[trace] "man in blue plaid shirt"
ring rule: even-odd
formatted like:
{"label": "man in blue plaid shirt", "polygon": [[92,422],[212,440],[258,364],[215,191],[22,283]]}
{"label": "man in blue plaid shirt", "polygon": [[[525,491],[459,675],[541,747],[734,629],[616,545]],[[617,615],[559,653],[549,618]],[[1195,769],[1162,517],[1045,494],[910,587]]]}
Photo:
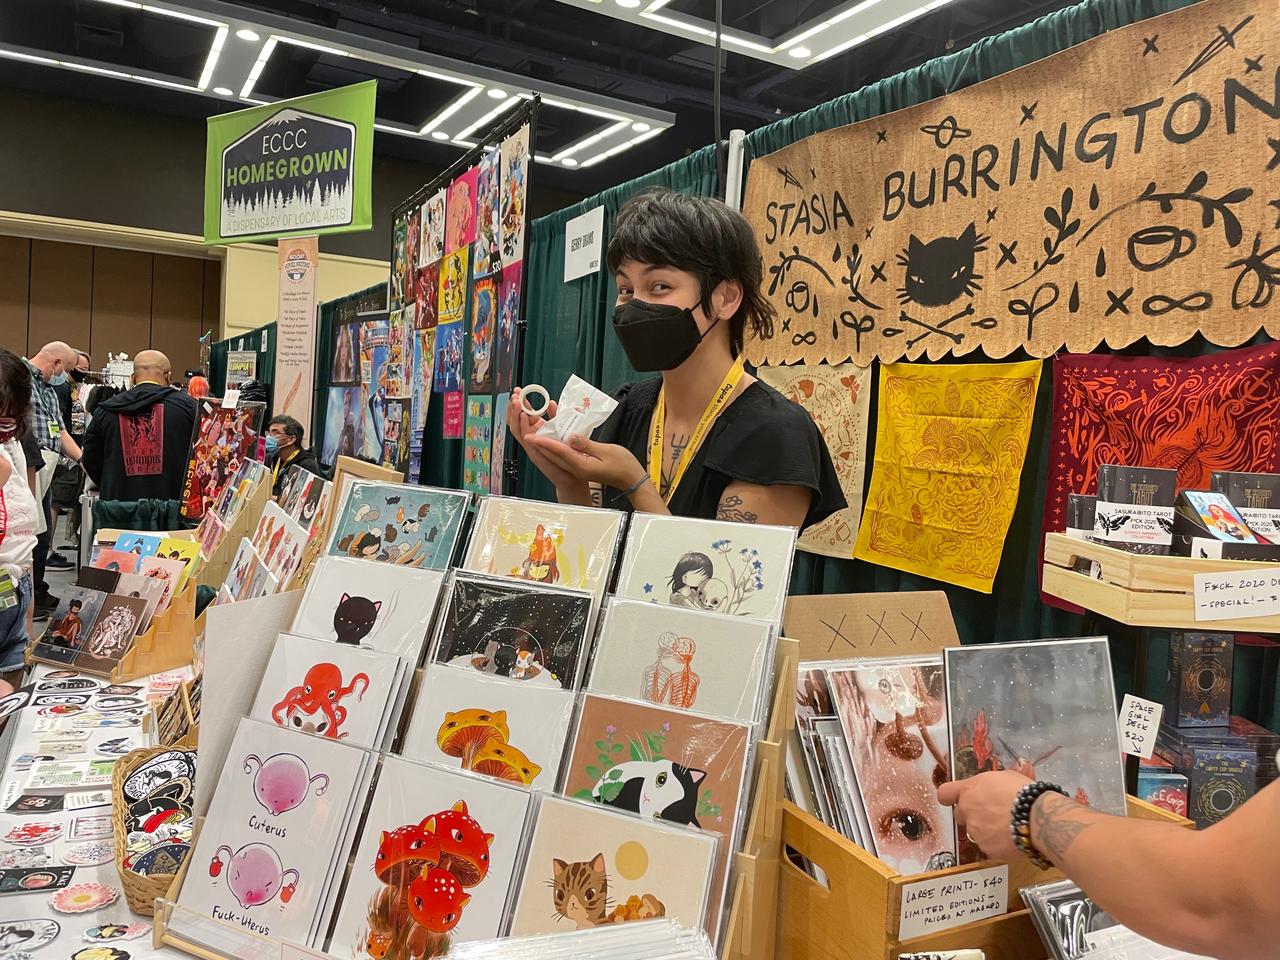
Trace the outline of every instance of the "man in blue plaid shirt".
{"label": "man in blue plaid shirt", "polygon": [[[69,371],[75,368],[77,357],[76,351],[64,342],[55,341],[45,345],[32,357],[25,360],[32,377],[32,397],[31,426],[32,434],[43,449],[58,453],[78,463],[82,456],[80,447],[70,435],[63,420],[59,399],[52,383],[65,381]],[[43,500],[46,530],[38,537],[33,559],[35,590],[34,611],[36,619],[46,619],[57,606],[58,599],[51,594],[44,575],[52,534],[51,489],[46,489]]]}

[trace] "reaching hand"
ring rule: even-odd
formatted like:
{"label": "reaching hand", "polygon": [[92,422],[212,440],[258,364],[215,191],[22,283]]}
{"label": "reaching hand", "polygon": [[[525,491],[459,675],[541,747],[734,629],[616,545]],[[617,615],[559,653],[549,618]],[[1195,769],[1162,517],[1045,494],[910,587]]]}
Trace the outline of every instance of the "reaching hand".
{"label": "reaching hand", "polygon": [[625,491],[646,474],[645,469],[630,450],[620,445],[595,442],[585,437],[574,435],[565,443],[550,437],[536,436],[530,438],[530,443],[546,458],[562,470],[578,478],[583,482],[595,482]]}
{"label": "reaching hand", "polygon": [[1019,790],[1031,781],[1021,774],[1010,771],[994,771],[979,774],[971,778],[941,785],[938,790],[938,799],[941,804],[954,807],[957,826],[962,836],[966,833],[987,857],[998,860],[1017,859],[1021,854],[1011,836],[1012,811]]}

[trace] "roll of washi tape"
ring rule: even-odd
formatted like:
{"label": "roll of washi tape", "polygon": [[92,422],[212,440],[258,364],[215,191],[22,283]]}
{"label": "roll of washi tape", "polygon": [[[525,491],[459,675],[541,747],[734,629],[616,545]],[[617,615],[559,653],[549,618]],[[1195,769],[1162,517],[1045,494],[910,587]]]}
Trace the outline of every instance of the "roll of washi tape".
{"label": "roll of washi tape", "polygon": [[[530,384],[521,389],[520,401],[522,410],[528,415],[534,417],[540,417],[548,410],[550,401],[548,391],[542,386],[538,384]],[[536,409],[531,408],[528,398],[531,393],[542,396],[542,405]]]}

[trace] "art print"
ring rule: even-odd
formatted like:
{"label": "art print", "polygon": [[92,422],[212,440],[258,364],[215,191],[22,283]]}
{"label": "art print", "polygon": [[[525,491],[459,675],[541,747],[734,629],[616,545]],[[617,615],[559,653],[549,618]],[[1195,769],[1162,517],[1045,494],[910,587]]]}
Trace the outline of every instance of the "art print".
{"label": "art print", "polygon": [[413,303],[412,279],[414,272],[421,261],[420,249],[421,231],[421,210],[417,207],[413,207],[405,214],[406,222],[405,249],[406,253],[406,280],[405,305]]}
{"label": "art print", "polygon": [[252,545],[265,566],[278,583],[286,585],[291,582],[301,563],[310,538],[309,530],[303,524],[291,517],[276,502],[268,501],[252,538]]}
{"label": "art print", "polygon": [[333,359],[330,374],[330,386],[352,386],[360,383],[360,343],[359,339],[360,321],[338,324],[334,329]]}
{"label": "art print", "polygon": [[469,495],[461,492],[411,485],[356,481],[351,486],[338,510],[326,553],[331,556],[344,556],[423,569],[441,570],[449,566],[469,502]]}
{"label": "art print", "polygon": [[782,617],[796,536],[793,528],[637,514],[633,519],[624,552],[616,595],[720,614],[752,617],[778,623]]}
{"label": "art print", "polygon": [[290,468],[291,478],[286,480],[287,494],[282,494],[280,502],[286,513],[308,530],[312,530],[319,519],[325,516],[332,489],[332,483],[320,476],[296,467]]}
{"label": "art print", "polygon": [[250,457],[255,451],[260,434],[265,403],[241,403],[233,408],[223,408],[217,400],[205,399],[201,403],[193,435],[192,450],[185,477],[181,513],[184,518],[198,521],[218,498],[227,482],[238,473],[241,461]]}
{"label": "art print", "polygon": [[200,915],[235,924],[261,935],[308,944],[336,861],[341,854],[350,821],[353,798],[364,786],[368,772],[365,753],[327,739],[305,736],[245,718],[236,730],[178,899],[179,905]]}
{"label": "art print", "polygon": [[488,494],[490,489],[492,436],[493,426],[492,400],[487,396],[467,396],[466,401],[466,413],[463,473],[463,489],[479,494]]}
{"label": "art print", "polygon": [[81,566],[76,577],[76,585],[82,587],[98,591],[104,594],[114,593],[121,577],[118,571],[109,571],[91,566]]}
{"label": "art print", "polygon": [[136,573],[142,555],[111,548],[102,548],[95,555],[92,565],[97,568],[116,573]]}
{"label": "art print", "polygon": [[201,556],[206,559],[211,558],[219,547],[226,535],[227,531],[225,526],[211,509],[200,522],[196,536]]}
{"label": "art print", "polygon": [[503,263],[510,265],[522,261],[523,257],[526,227],[527,181],[528,164],[530,160],[529,141],[529,127],[526,125],[504,141],[501,146],[502,189],[501,206],[501,243]]}
{"label": "art print", "polygon": [[434,326],[430,329],[417,330],[416,339],[415,373],[413,387],[413,446],[420,446],[422,434],[425,428],[433,387],[437,332]]}
{"label": "art print", "polygon": [[956,866],[955,834],[952,811],[937,802],[937,784],[949,776],[945,686],[941,661],[879,665],[869,661],[850,668],[829,670],[827,680],[843,729],[862,802],[869,822],[876,856],[902,874],[909,875]]}
{"label": "art print", "polygon": [[180,560],[158,557],[143,558],[139,566],[139,575],[162,583],[165,591],[160,602],[158,609],[162,610],[167,609],[177,591],[186,569]]}
{"label": "art print", "polygon": [[522,286],[523,263],[515,263],[502,270],[498,293],[498,316],[494,350],[493,375],[495,389],[500,393],[509,393],[515,385],[519,330],[521,320]]}
{"label": "art print", "polygon": [[501,167],[499,150],[492,150],[483,157],[478,167],[476,186],[476,234],[474,246],[473,260],[476,277],[485,277],[502,270],[502,255],[500,246],[501,226]]}
{"label": "art print", "polygon": [[489,492],[495,495],[500,495],[504,492],[505,482],[506,442],[509,431],[506,420],[510,399],[510,393],[501,393],[495,399],[492,421],[493,425],[492,447],[490,457],[490,473]]}
{"label": "art print", "polygon": [[340,557],[321,557],[312,572],[291,629],[294,633],[339,643],[366,646],[417,662],[440,595],[443,572],[392,566]]}
{"label": "art print", "polygon": [[749,753],[750,725],[643,703],[590,694],[583,698],[578,724],[566,755],[563,792],[567,796],[681,826],[696,828],[721,837],[713,887],[713,903],[717,902],[728,876],[728,862],[736,845],[740,813],[744,813]]}
{"label": "art print", "polygon": [[109,673],[114,666],[130,649],[145,615],[146,601],[139,597],[122,596],[113,594],[106,598],[75,662],[77,667],[88,672]]}
{"label": "art print", "polygon": [[525,683],[574,689],[585,658],[592,597],[586,593],[458,572],[447,587],[446,606],[442,612],[432,660]]}
{"label": "art print", "polygon": [[492,392],[494,382],[492,365],[495,327],[498,321],[498,284],[493,276],[475,280],[472,291],[472,304],[469,341],[470,359],[468,379],[468,392],[472,394],[488,394]]}
{"label": "art print", "polygon": [[599,636],[587,688],[595,692],[644,701],[663,706],[752,722],[760,716],[766,678],[772,675],[773,628],[769,622],[744,618],[729,619],[700,611],[667,607],[635,600],[612,599],[607,606]]}
{"label": "art print", "polygon": [[607,587],[624,518],[620,512],[543,503],[512,498],[491,497],[479,503],[472,536],[461,567],[470,570],[542,583],[590,590],[599,600]]}
{"label": "art print", "polygon": [[531,802],[528,792],[468,774],[387,756],[373,796],[328,951],[332,956],[366,960],[404,960],[443,957],[452,945],[497,937],[502,932]]}
{"label": "art print", "polygon": [[417,308],[414,318],[414,325],[417,329],[426,330],[435,329],[439,320],[440,298],[440,262],[435,262],[418,268],[415,278]]}
{"label": "art print", "polygon": [[138,630],[139,635],[146,631],[156,613],[165,594],[164,584],[153,578],[149,578],[139,574],[121,574],[114,592],[121,596],[143,599],[144,611]]}
{"label": "art print", "polygon": [[442,325],[462,321],[465,314],[467,303],[467,294],[469,250],[463,249],[449,253],[441,262],[440,267],[438,310],[438,323]]}
{"label": "art print", "polygon": [[139,533],[126,533],[119,536],[114,546],[115,550],[127,553],[132,553],[139,557],[156,555],[164,536]]}
{"label": "art print", "polygon": [[458,394],[461,401],[464,330],[462,320],[437,326],[436,334],[433,391],[447,395]]}
{"label": "art print", "polygon": [[390,654],[289,634],[281,634],[266,666],[249,716],[290,730],[370,748],[380,748],[388,723],[394,725],[398,717],[392,715],[392,706],[398,697],[401,666],[399,659]]}
{"label": "art print", "polygon": [[[1123,769],[1116,718],[1116,702],[1107,640],[1101,637],[948,648],[944,650],[953,779],[964,779],[989,770],[1012,769],[1033,779],[1044,779],[1061,785],[1073,799],[1107,813],[1124,817],[1126,810]],[[977,853],[970,844],[960,846],[960,862],[972,862]]]}
{"label": "art print", "polygon": [[420,249],[422,264],[432,264],[438,261],[445,253],[446,189],[442,188],[425,201],[421,209],[421,234]]}
{"label": "art print", "polygon": [[224,485],[210,511],[227,526],[235,522],[249,494],[258,483],[266,480],[268,475],[265,465],[257,461],[249,459],[242,459],[231,480]]}
{"label": "art print", "polygon": [[445,250],[448,255],[470,247],[476,235],[476,202],[478,167],[473,167],[453,181],[448,190],[445,225]]}
{"label": "art print", "polygon": [[35,653],[41,658],[59,663],[71,664],[78,655],[106,599],[107,594],[81,586],[72,586],[65,591],[58,607],[50,618],[47,630],[36,646]]}
{"label": "art print", "polygon": [[510,682],[476,672],[431,666],[416,696],[412,717],[401,750],[405,755],[477,773],[514,784],[550,790],[556,785],[574,706],[573,693],[556,687]]}
{"label": "art print", "polygon": [[363,457],[365,419],[364,414],[367,396],[367,388],[359,386],[338,388],[330,388],[328,395],[323,446],[323,461],[333,463],[340,456],[359,458]]}
{"label": "art print", "polygon": [[408,219],[406,215],[400,214],[395,219],[393,226],[393,241],[388,308],[393,311],[400,309],[405,301],[407,281],[413,266],[408,259],[407,241]]}
{"label": "art print", "polygon": [[243,538],[235,556],[225,584],[227,591],[234,600],[247,599],[262,565],[260,558],[247,538]]}
{"label": "art print", "polygon": [[584,930],[613,923],[668,917],[689,928],[701,928],[715,934],[719,916],[708,912],[718,839],[713,835],[644,819],[596,805],[549,796],[540,805],[518,890],[510,935],[523,936],[572,929]]}

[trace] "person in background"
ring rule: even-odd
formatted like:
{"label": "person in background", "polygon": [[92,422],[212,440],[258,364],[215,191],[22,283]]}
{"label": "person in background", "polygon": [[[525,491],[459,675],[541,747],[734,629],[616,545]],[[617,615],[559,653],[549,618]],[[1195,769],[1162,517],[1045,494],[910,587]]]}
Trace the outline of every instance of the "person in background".
{"label": "person in background", "polygon": [[[66,375],[54,379],[51,383],[58,395],[65,424],[73,439],[82,446],[87,420],[83,399],[87,394],[91,360],[89,353],[76,349],[76,366]],[[71,530],[78,533],[79,521],[79,498],[83,485],[83,471],[75,464],[63,457],[56,468],[51,487],[51,538],[56,536],[59,520],[64,514],[71,518]],[[60,553],[51,539],[51,551],[46,561],[47,569],[64,570],[73,569],[77,564]],[[79,544],[73,541],[61,545],[61,549],[71,551],[73,557],[78,554]]]}
{"label": "person in background", "polygon": [[303,447],[304,431],[302,425],[294,418],[284,414],[273,417],[269,423],[265,439],[267,459],[272,468],[273,476],[273,497],[279,497],[288,467],[296,465],[312,473],[323,476],[324,472],[314,452]]}
{"label": "person in background", "polygon": [[29,637],[27,626],[34,593],[31,565],[37,538],[36,531],[39,506],[30,485],[21,438],[30,436],[31,379],[21,359],[10,351],[0,348],[0,582],[0,651],[0,695],[6,695],[18,681],[23,667],[23,656]]}
{"label": "person in background", "polygon": [[[78,464],[82,455],[80,446],[71,435],[63,418],[60,401],[52,382],[76,366],[77,353],[63,341],[53,341],[43,346],[33,357],[24,360],[31,384],[31,403],[30,428],[41,450],[57,453]],[[44,518],[44,531],[38,535],[33,557],[34,607],[37,618],[43,619],[57,607],[58,598],[51,593],[44,576],[52,536],[51,485],[40,497]],[[28,471],[40,472],[43,462],[27,463]]]}
{"label": "person in background", "polygon": [[170,385],[171,363],[160,351],[144,350],[134,357],[133,387],[95,405],[85,440],[84,466],[91,479],[99,486],[102,500],[133,501],[144,499],[177,500],[181,498],[197,410],[196,400]]}
{"label": "person in background", "polygon": [[[1280,866],[1280,781],[1273,782],[1235,811],[1205,830],[1194,831],[1175,824],[1136,820],[1097,812],[1069,798],[1056,787],[1012,771],[993,771],[939,787],[938,801],[955,808],[956,824],[990,859],[1011,860],[1032,852],[1056,866],[1119,923],[1152,940],[1192,954],[1234,960],[1275,960],[1280,926],[1280,899],[1273,895]],[[1022,849],[1013,837],[1020,831],[1029,850]]]}
{"label": "person in background", "polygon": [[209,395],[210,390],[208,381],[204,376],[198,375],[193,375],[188,380],[185,388],[188,395],[197,400],[199,400]]}

